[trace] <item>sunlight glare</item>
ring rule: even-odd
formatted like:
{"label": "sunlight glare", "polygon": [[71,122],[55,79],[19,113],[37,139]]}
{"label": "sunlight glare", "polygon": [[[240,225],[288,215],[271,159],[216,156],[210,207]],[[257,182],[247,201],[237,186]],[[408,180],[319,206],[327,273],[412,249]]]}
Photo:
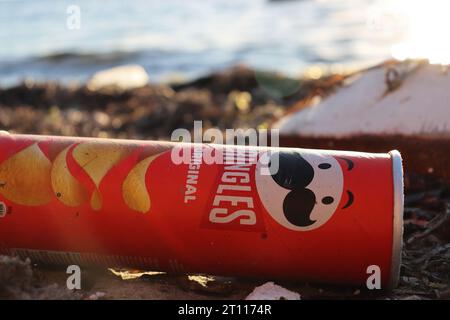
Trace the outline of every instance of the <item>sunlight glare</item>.
{"label": "sunlight glare", "polygon": [[449,16],[450,8],[450,1],[440,0],[395,0],[397,9],[399,10],[399,14],[405,17],[407,24],[407,33],[406,38],[402,42],[392,46],[391,51],[394,58],[401,60],[409,58],[414,59],[427,59],[434,64],[450,64],[450,42],[447,37],[448,30],[450,30],[450,20]]}

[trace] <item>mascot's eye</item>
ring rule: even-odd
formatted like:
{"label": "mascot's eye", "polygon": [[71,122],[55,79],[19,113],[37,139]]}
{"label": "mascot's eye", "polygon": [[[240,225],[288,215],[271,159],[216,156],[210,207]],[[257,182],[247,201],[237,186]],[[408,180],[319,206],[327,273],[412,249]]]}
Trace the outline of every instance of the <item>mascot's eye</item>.
{"label": "mascot's eye", "polygon": [[327,197],[322,198],[322,203],[326,205],[333,203],[334,200],[333,197],[329,196],[325,196]]}
{"label": "mascot's eye", "polygon": [[[298,152],[281,152],[271,156],[273,157],[278,156],[278,166],[273,166],[275,158],[271,158],[270,164],[269,164],[272,177],[277,184],[283,188],[292,190],[299,189],[303,189],[310,184],[314,177],[314,170],[310,163],[303,158]],[[276,170],[276,172],[272,171]]]}
{"label": "mascot's eye", "polygon": [[331,164],[327,163],[322,163],[317,166],[321,169],[327,169],[331,168]]}

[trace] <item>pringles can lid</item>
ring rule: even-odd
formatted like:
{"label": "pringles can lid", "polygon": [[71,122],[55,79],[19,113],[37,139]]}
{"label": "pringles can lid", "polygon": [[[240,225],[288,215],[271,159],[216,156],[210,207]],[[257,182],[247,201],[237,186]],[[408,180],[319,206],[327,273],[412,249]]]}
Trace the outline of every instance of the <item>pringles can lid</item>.
{"label": "pringles can lid", "polygon": [[393,237],[392,250],[391,275],[389,286],[389,290],[395,288],[398,284],[400,273],[403,242],[403,222],[404,200],[404,192],[403,171],[401,154],[397,150],[389,151],[392,160],[393,178],[394,203],[393,212]]}

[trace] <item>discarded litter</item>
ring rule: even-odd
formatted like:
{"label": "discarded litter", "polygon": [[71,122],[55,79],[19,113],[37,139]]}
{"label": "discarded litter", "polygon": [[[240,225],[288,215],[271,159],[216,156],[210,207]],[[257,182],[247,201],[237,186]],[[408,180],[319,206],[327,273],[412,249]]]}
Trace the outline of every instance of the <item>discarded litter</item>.
{"label": "discarded litter", "polygon": [[[383,270],[380,280],[383,288],[395,287],[399,274],[402,236],[403,188],[402,165],[399,153],[375,154],[319,150],[266,148],[136,141],[2,134],[0,138],[0,199],[8,208],[9,214],[0,219],[0,253],[32,258],[35,262],[66,265],[70,264],[136,268],[179,274],[199,273],[251,277],[281,277],[294,279],[359,285],[366,284],[368,260]],[[335,266],[330,273],[327,265]]]}
{"label": "discarded litter", "polygon": [[300,300],[301,298],[300,294],[289,290],[277,285],[272,282],[268,282],[256,288],[246,298],[246,300]]}

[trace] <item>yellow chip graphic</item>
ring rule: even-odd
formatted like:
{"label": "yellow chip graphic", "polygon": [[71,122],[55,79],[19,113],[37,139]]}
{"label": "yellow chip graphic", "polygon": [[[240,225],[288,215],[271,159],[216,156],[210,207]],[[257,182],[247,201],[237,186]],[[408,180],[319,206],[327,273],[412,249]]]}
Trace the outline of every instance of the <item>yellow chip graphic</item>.
{"label": "yellow chip graphic", "polygon": [[23,205],[34,206],[42,205],[50,202],[53,194],[50,179],[51,163],[35,142],[34,144],[18,152],[0,164],[0,193],[7,199],[15,203]]}
{"label": "yellow chip graphic", "polygon": [[149,211],[151,206],[151,202],[149,194],[146,187],[145,178],[147,170],[153,160],[155,160],[159,155],[155,155],[144,159],[137,164],[129,173],[123,183],[122,188],[122,192],[124,200],[128,207],[132,209],[140,212],[145,213]]}
{"label": "yellow chip graphic", "polygon": [[68,206],[78,206],[84,203],[88,200],[88,193],[85,187],[72,176],[68,168],[66,159],[68,151],[71,147],[69,146],[59,154],[54,160],[51,172],[51,181],[54,193],[55,193],[59,201],[63,203]]}

